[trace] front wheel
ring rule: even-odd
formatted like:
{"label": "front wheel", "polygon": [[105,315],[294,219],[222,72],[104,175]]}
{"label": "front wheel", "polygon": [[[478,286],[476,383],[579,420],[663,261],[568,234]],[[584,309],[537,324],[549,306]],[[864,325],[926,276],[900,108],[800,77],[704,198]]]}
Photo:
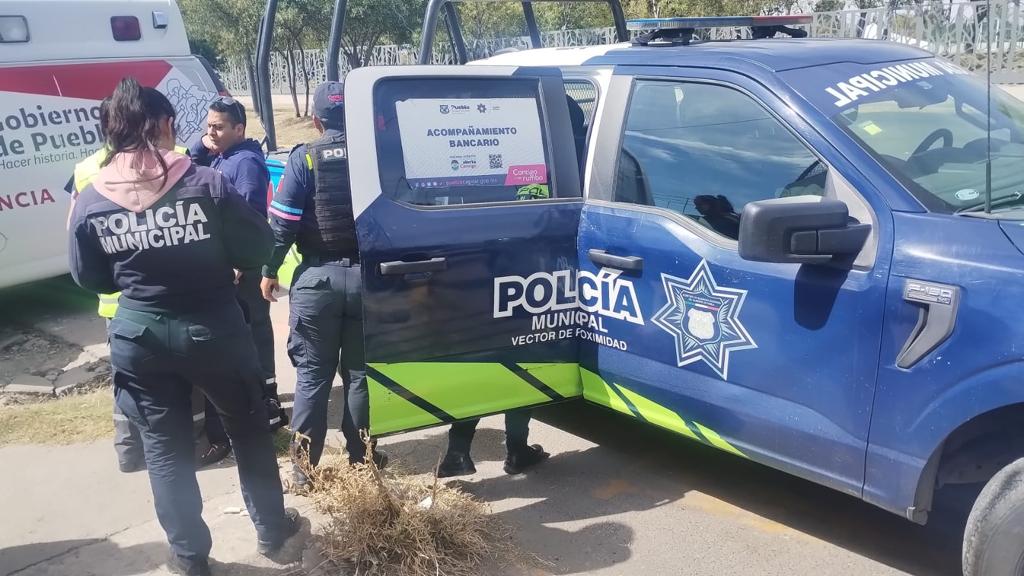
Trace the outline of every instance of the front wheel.
{"label": "front wheel", "polygon": [[1004,467],[986,484],[973,506],[968,520],[963,543],[963,572],[965,576],[1024,576],[1024,457]]}

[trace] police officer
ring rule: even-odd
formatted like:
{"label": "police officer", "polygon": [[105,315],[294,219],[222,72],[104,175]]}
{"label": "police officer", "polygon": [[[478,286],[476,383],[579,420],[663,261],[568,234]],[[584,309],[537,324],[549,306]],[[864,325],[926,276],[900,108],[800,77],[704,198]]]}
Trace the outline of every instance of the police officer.
{"label": "police officer", "polygon": [[[529,423],[533,415],[530,408],[507,411],[505,417],[505,432],[506,458],[503,468],[506,473],[512,475],[519,474],[551,456],[540,445],[528,443]],[[438,478],[475,474],[476,470],[470,454],[473,439],[480,419],[473,419],[454,423],[450,428],[447,451],[436,472]],[[516,200],[535,200],[550,198],[549,191],[546,187],[528,186],[518,190]]]}
{"label": "police officer", "polygon": [[[506,458],[503,468],[506,473],[512,475],[519,474],[551,456],[540,446],[528,444],[529,423],[533,412],[528,408],[508,411],[505,415],[505,428]],[[455,423],[450,427],[447,451],[437,470],[437,477],[442,478],[473,474],[476,470],[470,455],[471,446],[479,420],[479,418]]]}
{"label": "police officer", "polygon": [[[120,471],[126,474],[146,469],[141,436],[137,428],[119,409],[117,403],[113,401],[114,445]],[[84,190],[98,174],[110,150],[103,146],[90,156],[75,165],[72,177],[65,190],[72,195],[72,200],[77,199],[80,190]],[[199,389],[194,388],[192,400],[193,422],[193,435],[197,443],[202,436],[205,413],[204,408],[206,400]],[[116,315],[120,293],[113,294],[99,294],[97,313],[108,324]],[[99,120],[101,133],[106,133],[110,97],[106,97],[99,104]],[[176,147],[177,151],[184,153],[187,149]]]}
{"label": "police officer", "polygon": [[76,283],[98,293],[122,292],[117,313],[108,327],[116,402],[141,432],[157,516],[168,537],[171,551],[167,567],[176,574],[209,575],[210,532],[202,518],[202,499],[196,479],[189,398],[192,384],[201,388],[217,408],[233,441],[243,496],[257,532],[257,551],[269,555],[299,529],[295,510],[286,511],[262,391],[262,378],[252,340],[235,296],[234,269],[252,268],[267,259],[273,243],[266,221],[245,203],[218,172],[193,165],[188,157],[174,152],[174,109],[165,96],[126,77],[111,97],[107,137],[110,154],[96,178],[83,190],[75,204],[70,221],[69,260]]}
{"label": "police officer", "polygon": [[[265,298],[275,302],[274,293],[278,286],[277,272],[292,244],[296,243],[303,260],[294,274],[289,293],[290,308],[288,354],[297,370],[297,380],[292,418],[293,442],[293,479],[298,489],[308,487],[308,479],[301,469],[306,457],[310,465],[316,465],[322,453],[327,431],[328,399],[340,358],[346,398],[342,427],[350,462],[361,463],[365,457],[365,447],[359,432],[369,429],[369,410],[362,337],[361,273],[352,204],[344,127],[344,99],[342,82],[327,82],[317,87],[314,96],[314,125],[323,136],[314,142],[294,148],[290,154],[282,180],[268,210],[275,239],[274,254],[263,270],[262,290]],[[379,465],[384,465],[383,454],[376,457]]]}

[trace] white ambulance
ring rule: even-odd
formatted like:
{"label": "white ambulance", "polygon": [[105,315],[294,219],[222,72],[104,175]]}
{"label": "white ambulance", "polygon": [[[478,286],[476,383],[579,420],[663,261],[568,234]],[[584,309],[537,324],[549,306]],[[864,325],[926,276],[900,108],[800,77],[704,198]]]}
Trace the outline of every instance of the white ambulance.
{"label": "white ambulance", "polygon": [[225,93],[212,69],[203,60],[191,55],[181,14],[174,0],[0,0],[0,288],[67,273],[67,235],[65,227],[71,197],[65,190],[75,164],[95,151],[102,144],[98,122],[100,100],[110,95],[122,77],[133,76],[144,85],[158,88],[170,98],[178,113],[176,125],[180,143],[192,142],[204,129],[208,103]]}

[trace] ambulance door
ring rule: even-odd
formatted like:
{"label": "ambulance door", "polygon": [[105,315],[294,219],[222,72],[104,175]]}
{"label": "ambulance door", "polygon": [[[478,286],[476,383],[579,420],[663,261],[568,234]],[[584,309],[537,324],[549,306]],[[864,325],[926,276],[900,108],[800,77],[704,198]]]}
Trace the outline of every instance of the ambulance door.
{"label": "ambulance door", "polygon": [[179,144],[186,146],[200,137],[205,130],[207,107],[218,95],[215,82],[194,57],[112,58],[92,58],[83,53],[83,59],[72,60],[65,58],[46,62],[22,62],[0,66],[0,142],[0,288],[63,274],[68,271],[66,229],[71,197],[66,192],[76,163],[86,159],[102,145],[99,123],[99,104],[103,98],[112,94],[121,79],[128,76],[135,78],[144,86],[157,88],[167,96],[176,110],[175,128]]}
{"label": "ambulance door", "polygon": [[416,66],[363,68],[352,71],[346,79],[346,116],[353,197],[363,274],[364,333],[372,433],[380,435],[572,398],[581,395],[575,331],[577,236],[582,204],[575,146],[561,73],[552,68]]}

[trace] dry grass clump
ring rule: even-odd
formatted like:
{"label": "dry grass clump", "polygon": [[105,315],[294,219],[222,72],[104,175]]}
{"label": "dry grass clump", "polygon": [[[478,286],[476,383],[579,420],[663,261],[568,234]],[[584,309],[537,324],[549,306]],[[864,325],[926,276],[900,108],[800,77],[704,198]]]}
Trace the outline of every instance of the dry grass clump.
{"label": "dry grass clump", "polygon": [[431,483],[416,478],[379,470],[374,464],[350,466],[345,459],[331,457],[322,460],[320,466],[309,474],[314,487],[310,495],[317,509],[328,518],[317,537],[326,558],[338,564],[354,566],[357,574],[388,576],[473,576],[479,573],[479,566],[486,560],[504,562],[512,559],[515,550],[510,542],[511,531],[491,516],[486,505],[458,489],[439,484],[436,479]]}
{"label": "dry grass clump", "polygon": [[113,434],[112,406],[113,394],[109,386],[82,394],[74,394],[42,402],[37,401],[18,405],[0,406],[0,421],[4,422],[0,429],[0,446],[11,444],[54,444],[63,445],[109,437]]}

